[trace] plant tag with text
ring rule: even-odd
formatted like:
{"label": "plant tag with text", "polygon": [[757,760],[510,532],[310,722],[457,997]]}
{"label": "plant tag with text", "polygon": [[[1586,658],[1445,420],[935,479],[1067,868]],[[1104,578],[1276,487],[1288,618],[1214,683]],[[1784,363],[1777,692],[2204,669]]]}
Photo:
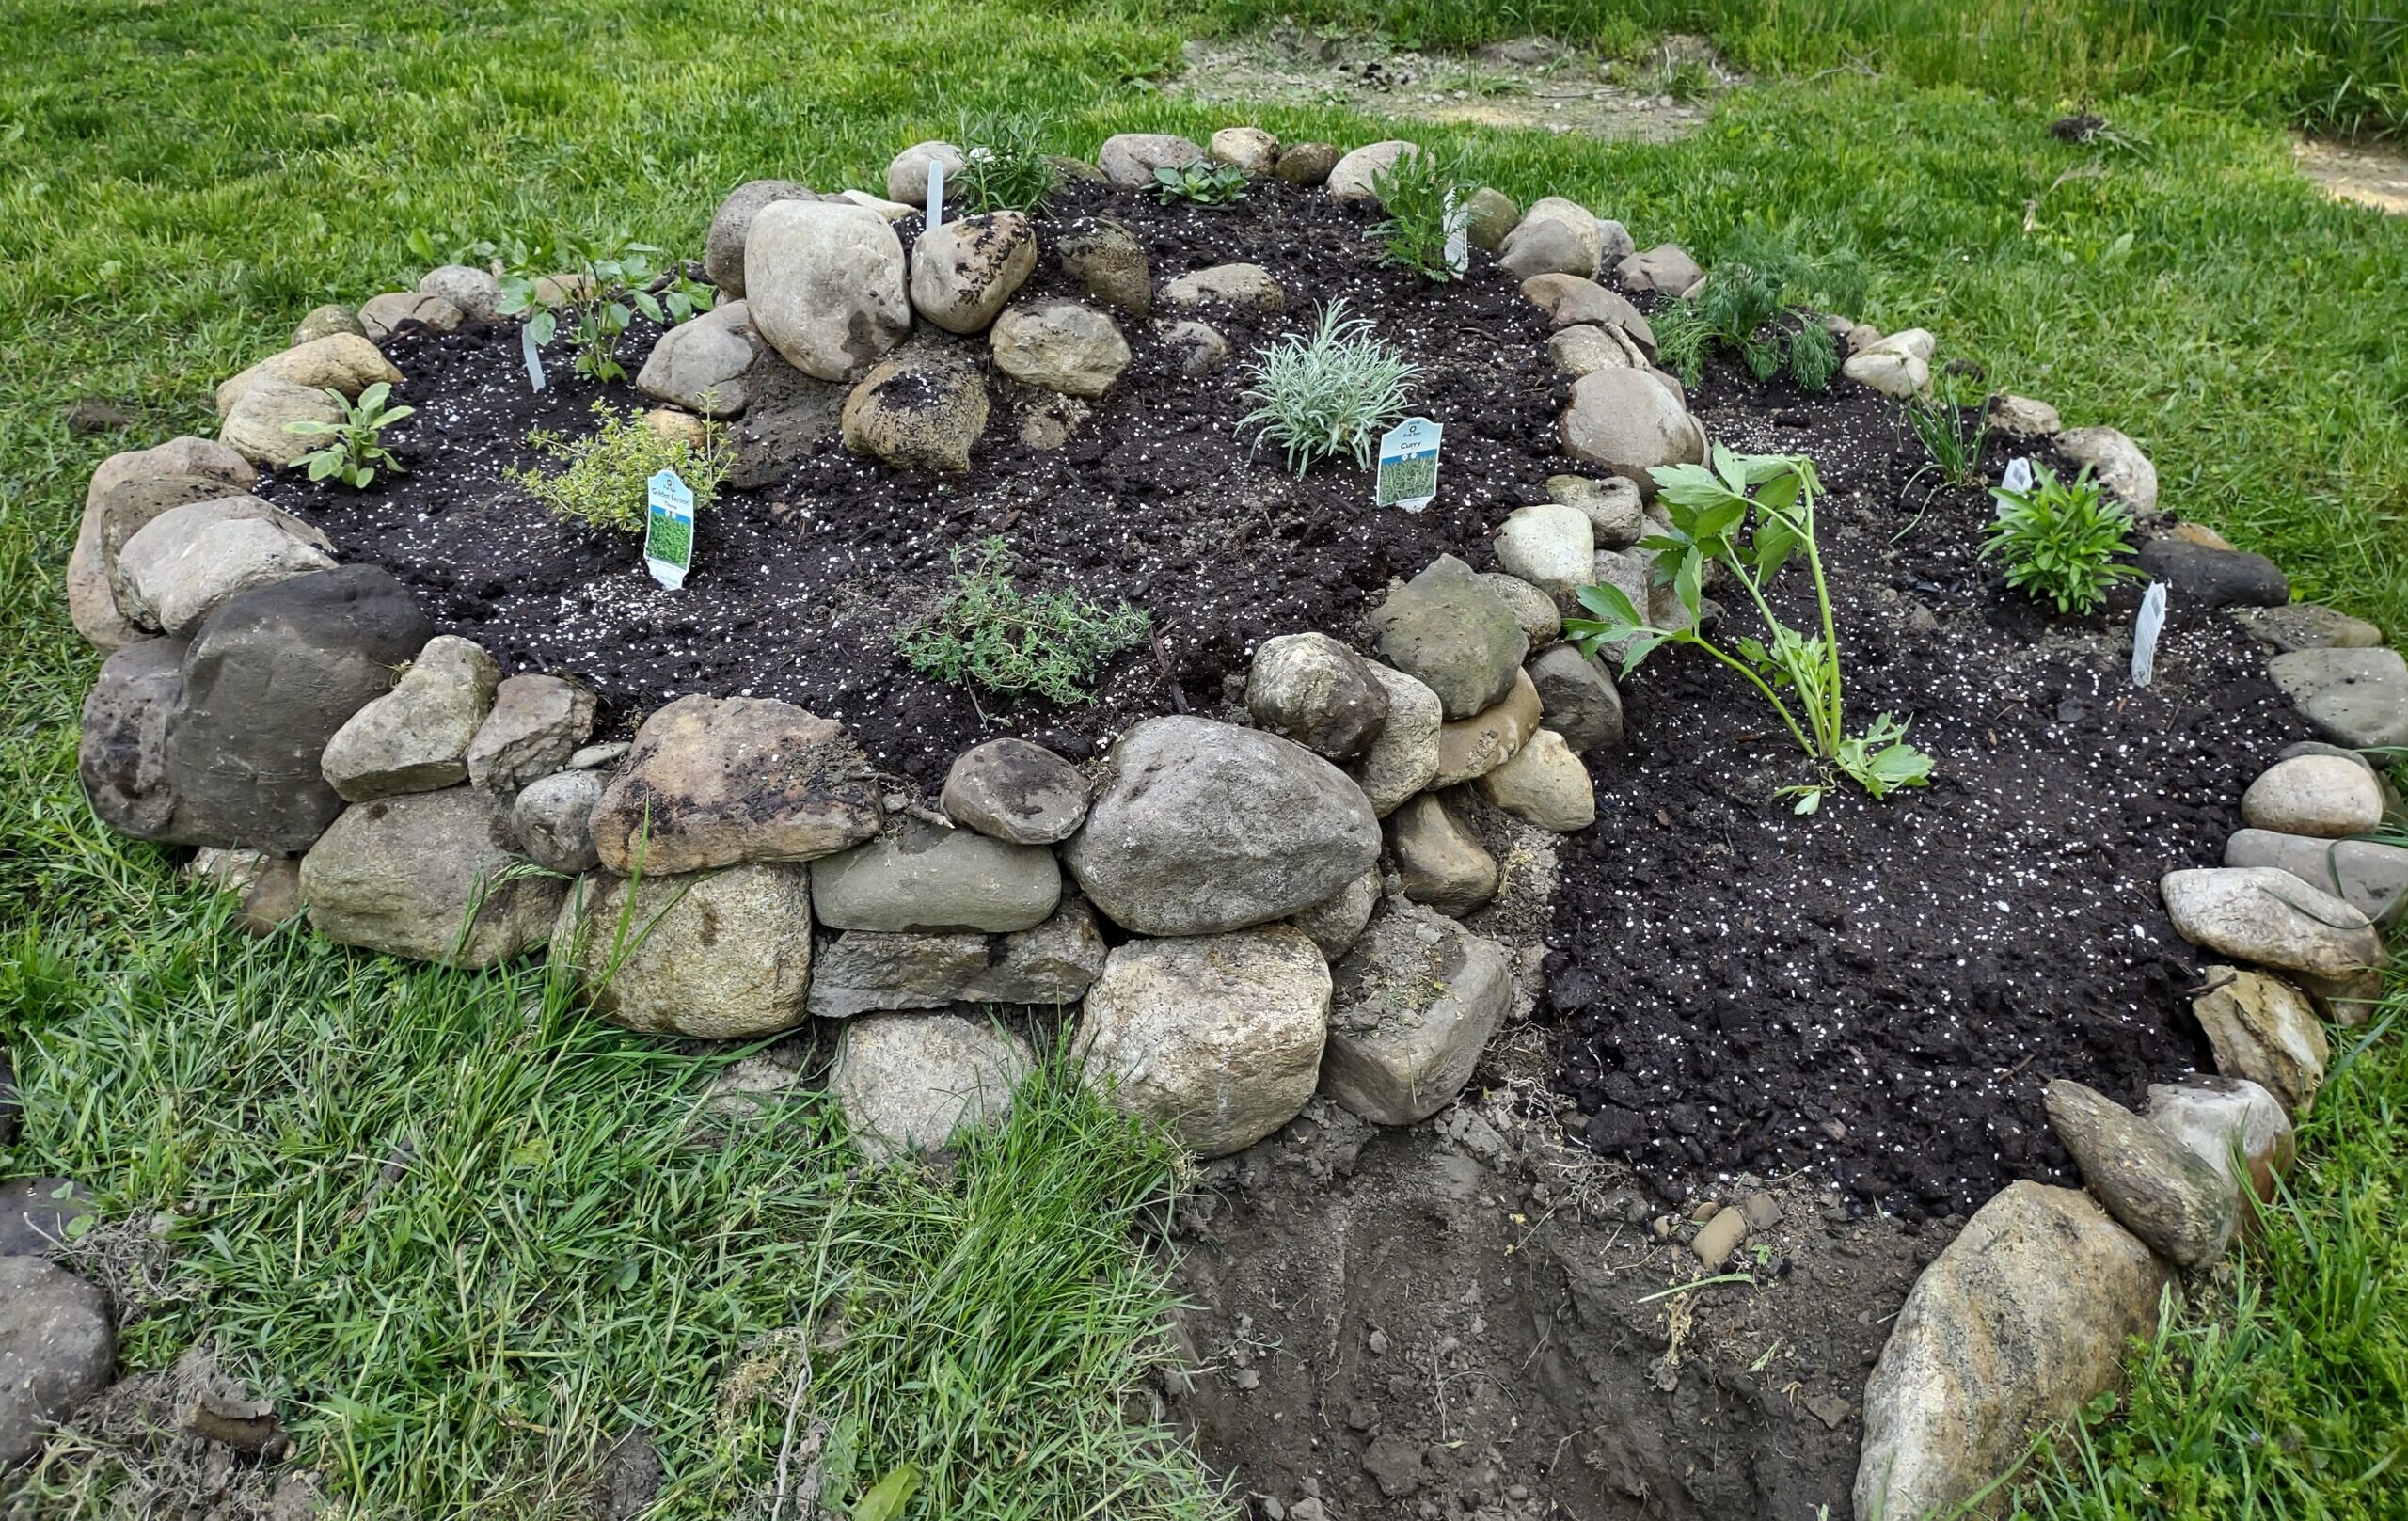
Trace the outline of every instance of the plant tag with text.
{"label": "plant tag with text", "polygon": [[1395,505],[1411,514],[1424,510],[1434,498],[1442,426],[1424,418],[1410,418],[1384,435],[1380,442],[1375,479],[1374,506]]}
{"label": "plant tag with text", "polygon": [[928,166],[925,213],[925,229],[932,230],[942,224],[943,216],[944,169],[943,162],[932,159]]}
{"label": "plant tag with text", "polygon": [[657,582],[671,591],[680,590],[690,566],[693,544],[693,493],[673,471],[664,469],[650,478],[648,485],[644,558],[647,570]]}

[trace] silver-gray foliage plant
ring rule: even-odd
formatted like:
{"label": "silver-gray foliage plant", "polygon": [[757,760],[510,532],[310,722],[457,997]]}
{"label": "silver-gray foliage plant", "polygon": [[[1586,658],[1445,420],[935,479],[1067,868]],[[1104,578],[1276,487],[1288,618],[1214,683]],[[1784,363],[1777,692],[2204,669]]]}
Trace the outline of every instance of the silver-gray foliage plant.
{"label": "silver-gray foliage plant", "polygon": [[1315,461],[1351,452],[1359,467],[1369,467],[1380,431],[1404,415],[1406,386],[1420,373],[1418,368],[1374,336],[1368,319],[1346,316],[1343,298],[1328,304],[1310,337],[1298,333],[1264,349],[1244,372],[1251,383],[1243,394],[1259,404],[1239,424],[1257,428],[1256,448],[1267,440],[1281,447],[1288,467],[1300,477]]}

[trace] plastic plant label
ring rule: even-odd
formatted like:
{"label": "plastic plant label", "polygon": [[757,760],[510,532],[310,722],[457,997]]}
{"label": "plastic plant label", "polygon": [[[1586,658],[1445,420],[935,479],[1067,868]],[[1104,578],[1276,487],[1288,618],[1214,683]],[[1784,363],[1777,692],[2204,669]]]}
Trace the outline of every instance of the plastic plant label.
{"label": "plastic plant label", "polygon": [[1434,499],[1443,426],[1421,417],[1410,418],[1384,435],[1380,442],[1375,477],[1374,507],[1394,505],[1409,513],[1419,513]]}
{"label": "plastic plant label", "polygon": [[2144,594],[2135,623],[2131,667],[2131,678],[2135,686],[2147,687],[2153,681],[2155,654],[2167,611],[2168,591],[2164,583],[2152,581]]}
{"label": "plastic plant label", "polygon": [[2034,468],[2029,458],[2019,456],[2009,462],[2002,475],[2001,487],[2005,490],[2018,493],[2028,492],[2035,483]]}
{"label": "plastic plant label", "polygon": [[531,325],[522,325],[522,356],[532,390],[539,391],[545,389],[546,378],[539,349]]}
{"label": "plastic plant label", "polygon": [[932,230],[942,224],[943,217],[944,167],[942,162],[932,159],[928,166],[926,202],[925,229]]}
{"label": "plastic plant label", "polygon": [[648,485],[644,558],[647,570],[661,586],[673,591],[680,590],[690,567],[693,544],[693,494],[673,471],[664,469],[650,478]]}
{"label": "plastic plant label", "polygon": [[1445,196],[1443,222],[1446,231],[1444,257],[1450,270],[1459,278],[1468,272],[1468,226],[1469,213],[1467,204],[1459,202],[1455,191],[1450,187]]}

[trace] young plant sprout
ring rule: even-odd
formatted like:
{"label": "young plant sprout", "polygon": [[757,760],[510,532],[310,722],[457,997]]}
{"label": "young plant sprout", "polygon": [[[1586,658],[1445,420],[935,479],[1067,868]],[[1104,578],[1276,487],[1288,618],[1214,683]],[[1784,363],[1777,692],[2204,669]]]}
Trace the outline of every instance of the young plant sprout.
{"label": "young plant sprout", "polygon": [[1297,333],[1265,349],[1244,372],[1252,383],[1243,394],[1260,404],[1240,420],[1240,427],[1257,427],[1256,448],[1267,440],[1281,447],[1287,466],[1300,478],[1313,462],[1351,452],[1358,467],[1369,467],[1380,431],[1404,415],[1406,388],[1419,369],[1371,335],[1369,320],[1346,316],[1343,297],[1325,307],[1319,326],[1309,338]]}
{"label": "young plant sprout", "polygon": [[1089,684],[1097,668],[1108,656],[1145,643],[1152,633],[1149,614],[1125,602],[1111,610],[1066,591],[1022,593],[1012,577],[1013,557],[1003,538],[991,535],[972,548],[953,551],[954,575],[930,610],[895,632],[896,646],[911,668],[937,679],[1014,699],[1031,692],[1066,705],[1092,703]]}
{"label": "young plant sprout", "polygon": [[334,441],[293,461],[307,467],[308,478],[313,482],[335,478],[356,490],[371,486],[380,469],[404,474],[400,462],[382,445],[381,430],[415,413],[411,405],[386,406],[391,389],[390,383],[379,382],[365,388],[355,404],[331,387],[325,392],[342,411],[343,420],[335,424],[309,418],[287,423],[287,431],[301,436],[329,436]]}
{"label": "young plant sprout", "polygon": [[[1654,554],[1656,582],[1671,587],[1684,615],[1678,627],[1656,626],[1622,589],[1606,583],[1582,587],[1576,598],[1595,617],[1566,619],[1565,635],[1592,656],[1604,642],[1622,644],[1626,673],[1664,643],[1692,644],[1746,678],[1770,705],[1804,753],[1826,768],[1823,781],[1782,789],[1800,815],[1816,812],[1837,769],[1877,800],[1896,788],[1926,784],[1933,760],[1905,742],[1906,722],[1885,712],[1860,737],[1845,730],[1842,673],[1830,593],[1815,541],[1814,504],[1822,490],[1812,460],[1793,455],[1740,456],[1717,444],[1710,467],[1684,465],[1651,469],[1672,529],[1641,541],[1640,547]],[[1709,561],[1720,564],[1755,605],[1772,642],[1744,636],[1725,647],[1700,631],[1704,567]],[[1803,553],[1820,610],[1818,631],[1802,635],[1779,620],[1765,591],[1784,565]]]}
{"label": "young plant sprout", "polygon": [[1461,180],[1456,168],[1426,151],[1404,152],[1390,166],[1373,173],[1373,189],[1386,215],[1364,235],[1380,246],[1382,263],[1405,267],[1436,284],[1463,277],[1449,255],[1450,237],[1467,216],[1465,201],[1478,186]]}
{"label": "young plant sprout", "polygon": [[2004,561],[2007,585],[2037,600],[2051,602],[2060,615],[2086,613],[2101,605],[2116,580],[2144,578],[2137,567],[2119,562],[2116,557],[2131,552],[2131,518],[2121,505],[2108,499],[2085,468],[2069,486],[2044,466],[2035,466],[2030,490],[1992,489],[2001,510],[1987,531],[1981,557]]}
{"label": "young plant sprout", "polygon": [[1040,215],[1061,179],[1060,171],[1044,156],[1037,126],[1019,117],[990,116],[968,119],[963,124],[960,140],[969,145],[964,152],[964,166],[958,178],[964,208],[973,213],[1013,211]]}
{"label": "young plant sprout", "polygon": [[571,440],[544,428],[529,433],[528,444],[558,464],[555,468],[511,470],[508,477],[555,512],[595,528],[640,534],[645,528],[649,480],[662,469],[673,471],[693,494],[697,511],[711,501],[729,467],[724,426],[703,419],[701,444],[654,430],[637,414],[596,400],[591,409],[597,421],[595,432]]}
{"label": "young plant sprout", "polygon": [[619,341],[638,313],[659,325],[673,325],[711,307],[716,292],[708,284],[689,279],[674,262],[663,264],[658,247],[622,239],[592,244],[564,239],[553,253],[520,248],[512,255],[509,272],[501,277],[498,311],[503,315],[526,314],[529,332],[536,347],[548,343],[565,323],[575,343],[575,372],[598,381],[624,380],[626,372],[617,357]]}
{"label": "young plant sprout", "polygon": [[1244,198],[1247,179],[1239,166],[1198,160],[1180,166],[1167,166],[1155,169],[1153,189],[1164,205],[1181,199],[1197,205],[1215,206],[1228,205]]}

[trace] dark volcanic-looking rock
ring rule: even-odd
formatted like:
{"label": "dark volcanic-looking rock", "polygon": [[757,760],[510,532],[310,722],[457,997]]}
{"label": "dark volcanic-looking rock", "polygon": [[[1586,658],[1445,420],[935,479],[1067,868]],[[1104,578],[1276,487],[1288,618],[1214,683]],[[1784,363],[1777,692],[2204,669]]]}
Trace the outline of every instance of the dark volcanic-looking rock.
{"label": "dark volcanic-looking rock", "polygon": [[2289,583],[2280,568],[2265,557],[2242,551],[2220,548],[2173,537],[2161,537],[2145,542],[2138,554],[2139,568],[2152,578],[2169,583],[2178,598],[2194,606],[2218,607],[2237,606],[2279,607],[2289,601]]}
{"label": "dark volcanic-looking rock", "polygon": [[396,578],[379,567],[356,565],[294,578],[241,594],[226,601],[204,622],[183,657],[182,697],[165,724],[162,770],[174,815],[159,837],[179,843],[253,847],[281,853],[305,849],[342,810],[343,801],[321,773],[321,757],[329,739],[361,706],[393,688],[397,673],[434,635],[433,626]]}
{"label": "dark volcanic-looking rock", "polygon": [[100,1289],[66,1271],[33,1256],[0,1258],[0,1471],[32,1458],[44,1445],[41,1425],[58,1420],[107,1385],[115,1361],[114,1335]]}

